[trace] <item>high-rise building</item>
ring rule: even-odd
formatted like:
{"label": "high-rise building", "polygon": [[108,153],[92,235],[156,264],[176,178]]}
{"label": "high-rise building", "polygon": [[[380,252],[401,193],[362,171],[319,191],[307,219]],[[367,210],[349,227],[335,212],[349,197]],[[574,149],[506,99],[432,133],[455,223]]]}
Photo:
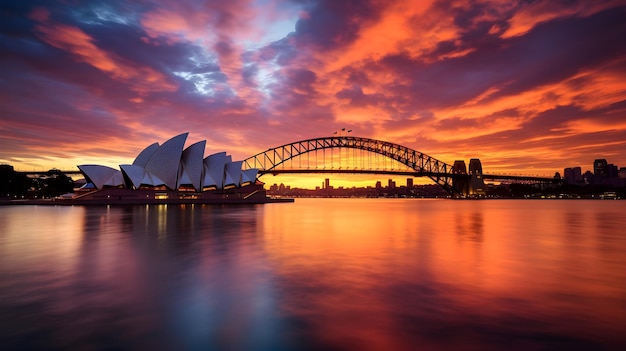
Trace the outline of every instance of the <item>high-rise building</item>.
{"label": "high-rise building", "polygon": [[581,167],[573,167],[569,168],[569,167],[564,169],[564,174],[563,178],[566,180],[567,184],[574,185],[581,185],[585,182],[583,182]]}
{"label": "high-rise building", "polygon": [[325,179],[324,188],[326,189],[330,189],[330,182],[329,178],[327,178]]}
{"label": "high-rise building", "polygon": [[599,178],[603,178],[607,177],[608,174],[607,169],[608,164],[606,159],[596,159],[593,164],[594,174],[595,177]]}
{"label": "high-rise building", "polygon": [[412,188],[413,186],[413,178],[407,178],[407,180],[406,184],[407,188]]}
{"label": "high-rise building", "polygon": [[573,167],[572,169],[572,173],[574,181],[574,185],[575,184],[581,185],[584,184],[583,176],[582,175],[582,171],[581,167]]}
{"label": "high-rise building", "polygon": [[393,179],[388,179],[388,188],[390,189],[394,189],[396,185],[395,181],[391,180]]}
{"label": "high-rise building", "polygon": [[563,177],[567,183],[568,184],[574,184],[574,179],[572,170],[573,169],[568,167],[564,169]]}
{"label": "high-rise building", "polygon": [[583,183],[587,185],[589,184],[593,184],[594,180],[594,175],[591,171],[587,170],[584,174],[582,174]]}

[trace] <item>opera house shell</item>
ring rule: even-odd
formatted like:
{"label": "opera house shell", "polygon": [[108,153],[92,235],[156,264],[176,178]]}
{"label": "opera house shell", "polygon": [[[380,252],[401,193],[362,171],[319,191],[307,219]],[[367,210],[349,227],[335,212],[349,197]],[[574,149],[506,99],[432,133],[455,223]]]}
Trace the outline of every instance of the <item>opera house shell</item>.
{"label": "opera house shell", "polygon": [[235,161],[224,151],[204,157],[206,141],[199,141],[183,149],[189,133],[183,133],[172,138],[160,145],[156,143],[151,144],[138,154],[132,164],[121,165],[119,170],[107,166],[86,164],[77,166],[88,183],[74,198],[74,202],[123,203],[251,203],[264,203],[269,201],[261,183],[257,181],[258,169],[242,170],[242,161]]}

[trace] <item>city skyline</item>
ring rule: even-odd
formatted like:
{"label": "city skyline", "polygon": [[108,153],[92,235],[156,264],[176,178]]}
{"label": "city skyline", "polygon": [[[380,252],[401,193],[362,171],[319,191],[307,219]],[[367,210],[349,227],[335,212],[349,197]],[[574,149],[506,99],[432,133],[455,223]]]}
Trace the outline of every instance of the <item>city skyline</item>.
{"label": "city skyline", "polygon": [[[75,168],[77,164],[96,163],[116,167],[131,160],[142,146],[190,130],[196,138],[188,144],[207,139],[207,151],[228,149],[235,159],[242,159],[269,148],[307,138],[330,136],[346,127],[353,135],[389,141],[418,150],[450,164],[457,160],[481,159],[486,172],[551,176],[567,167],[581,166],[585,172],[598,157],[622,167],[626,166],[626,68],[625,18],[626,1],[604,1],[600,3],[539,1],[530,3],[433,1],[426,2],[322,1],[298,1],[261,0],[221,2],[204,1],[160,2],[93,1],[86,4],[40,1],[2,4],[0,111],[0,161],[21,170],[60,168]],[[280,182],[306,186],[319,180],[282,176]],[[365,184],[374,178],[359,178]]]}
{"label": "city skyline", "polygon": [[[611,163],[605,159],[595,159],[591,167],[587,169],[579,166],[566,167],[561,171],[556,171],[554,177],[558,176],[567,183],[577,185],[587,185],[594,183],[588,179],[583,178],[588,175],[597,177],[597,185],[608,178],[617,182],[608,185],[623,186],[626,175],[626,166],[622,166]],[[343,175],[333,174],[339,181],[335,187],[334,181],[331,185],[331,178],[327,177],[320,183],[320,179],[318,175],[312,176],[318,184],[315,186],[301,188],[311,190],[318,190],[338,188],[354,188],[358,187],[369,188],[373,187],[378,188],[383,187],[382,179],[378,176],[374,176],[370,179],[362,181],[346,183],[342,176]],[[415,185],[436,185],[432,180],[427,177],[417,177],[395,176],[390,174],[386,179],[387,183],[386,187],[392,188],[399,187],[405,187],[409,188]],[[291,184],[282,182],[272,182],[271,187],[283,186],[291,188]],[[493,183],[490,180],[485,183]],[[402,182],[406,182],[403,186]]]}

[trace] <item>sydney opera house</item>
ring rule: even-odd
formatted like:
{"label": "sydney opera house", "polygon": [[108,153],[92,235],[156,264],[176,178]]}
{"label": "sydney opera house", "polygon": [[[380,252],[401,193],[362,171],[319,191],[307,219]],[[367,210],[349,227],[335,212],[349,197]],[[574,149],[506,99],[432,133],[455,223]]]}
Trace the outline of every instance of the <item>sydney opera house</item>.
{"label": "sydney opera house", "polygon": [[200,141],[184,148],[188,133],[183,133],[172,138],[161,144],[153,143],[140,152],[132,164],[119,165],[119,170],[108,166],[87,164],[77,166],[88,183],[76,193],[72,201],[78,203],[129,204],[175,203],[264,203],[273,201],[267,197],[262,183],[257,181],[258,169],[242,170],[242,161],[235,161],[224,151],[204,157],[206,141]]}

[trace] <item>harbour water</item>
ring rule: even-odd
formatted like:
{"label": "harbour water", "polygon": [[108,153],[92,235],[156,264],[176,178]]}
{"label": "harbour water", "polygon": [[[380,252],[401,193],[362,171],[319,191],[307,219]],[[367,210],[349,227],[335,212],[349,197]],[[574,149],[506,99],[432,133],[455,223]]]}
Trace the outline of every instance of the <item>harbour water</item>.
{"label": "harbour water", "polygon": [[626,350],[626,201],[545,200],[327,199],[297,199],[295,203],[233,206],[169,205],[116,207],[48,206],[0,206],[0,343],[2,350],[465,350]]}

